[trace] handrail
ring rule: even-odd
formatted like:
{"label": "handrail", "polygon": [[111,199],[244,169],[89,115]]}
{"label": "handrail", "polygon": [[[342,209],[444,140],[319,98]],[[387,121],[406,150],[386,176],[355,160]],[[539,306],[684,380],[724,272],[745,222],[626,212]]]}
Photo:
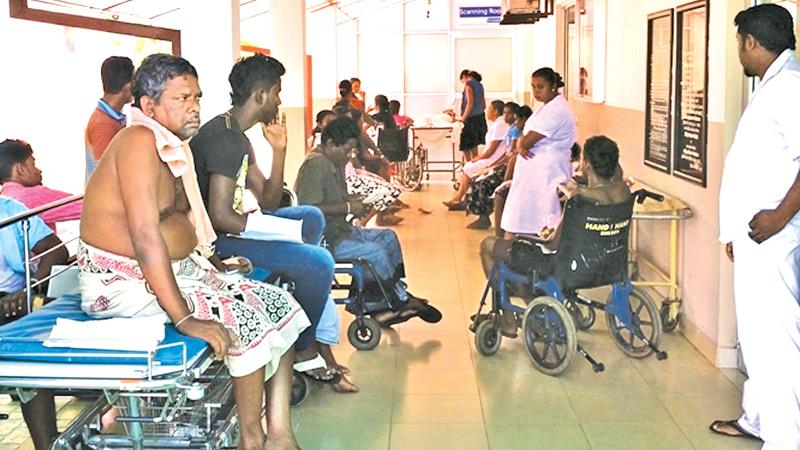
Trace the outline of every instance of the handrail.
{"label": "handrail", "polygon": [[23,212],[2,220],[0,220],[0,228],[3,228],[9,225],[13,224],[58,207],[83,199],[83,195],[74,195],[28,210]]}

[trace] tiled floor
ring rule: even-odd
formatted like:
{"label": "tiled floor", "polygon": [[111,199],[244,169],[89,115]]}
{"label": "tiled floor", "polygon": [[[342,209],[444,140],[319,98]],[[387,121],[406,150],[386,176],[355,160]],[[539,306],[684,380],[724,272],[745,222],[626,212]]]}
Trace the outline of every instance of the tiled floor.
{"label": "tiled floor", "polygon": [[[473,336],[467,329],[469,315],[473,313],[485,282],[477,255],[478,242],[489,233],[464,229],[469,220],[461,213],[447,212],[439,201],[451,192],[444,184],[403,196],[414,207],[402,213],[407,220],[396,228],[404,247],[411,292],[430,299],[444,312],[444,320],[433,326],[415,320],[385,331],[380,345],[372,351],[359,352],[345,341],[335,349],[339,361],[353,369],[353,380],[362,389],[358,395],[340,395],[315,385],[307,401],[293,412],[298,438],[305,449],[343,450],[548,449],[754,449],[760,447],[752,441],[714,436],[706,428],[714,418],[732,418],[738,415],[742,377],[737,372],[717,370],[679,334],[665,334],[662,346],[671,353],[667,361],[629,359],[615,348],[600,316],[593,330],[579,334],[580,343],[607,367],[604,373],[594,375],[589,365],[579,358],[559,379],[543,375],[533,367],[520,340],[504,340],[500,351],[492,357],[483,357],[474,349]],[[12,419],[0,422],[0,449],[30,448],[17,406],[0,400],[0,411],[10,412]],[[61,421],[74,414],[77,404],[65,404],[59,414]],[[342,329],[346,329],[352,317],[342,311]],[[418,211],[419,207],[434,211],[429,216]]]}

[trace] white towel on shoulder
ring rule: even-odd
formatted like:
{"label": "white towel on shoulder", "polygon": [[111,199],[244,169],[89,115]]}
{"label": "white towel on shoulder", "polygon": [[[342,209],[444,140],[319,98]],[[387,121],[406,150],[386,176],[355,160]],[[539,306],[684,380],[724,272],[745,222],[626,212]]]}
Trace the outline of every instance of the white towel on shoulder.
{"label": "white towel on shoulder", "polygon": [[115,318],[85,321],[77,321],[58,317],[56,324],[51,331],[50,335],[43,345],[47,347],[59,347],[129,351],[150,351],[156,348],[165,337],[164,316],[148,316],[133,318]]}

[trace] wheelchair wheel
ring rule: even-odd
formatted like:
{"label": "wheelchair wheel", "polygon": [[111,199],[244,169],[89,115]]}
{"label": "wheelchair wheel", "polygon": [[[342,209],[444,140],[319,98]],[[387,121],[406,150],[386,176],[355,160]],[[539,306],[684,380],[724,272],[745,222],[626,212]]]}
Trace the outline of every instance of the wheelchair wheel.
{"label": "wheelchair wheel", "polygon": [[[637,330],[653,345],[657,347],[660,343],[663,330],[659,311],[651,297],[646,292],[634,287],[629,298],[629,307],[632,314],[632,326]],[[613,314],[607,312],[606,317],[607,324],[616,345],[627,355],[636,358],[643,358],[652,353],[652,349],[636,336],[634,332],[621,324],[617,317]]]}
{"label": "wheelchair wheel", "polygon": [[547,375],[557,376],[569,367],[577,352],[577,332],[571,315],[565,306],[552,297],[542,296],[536,298],[529,304],[523,317],[522,329],[525,343],[529,355],[536,368]]}
{"label": "wheelchair wheel", "polygon": [[577,329],[583,331],[590,329],[594,324],[596,320],[596,311],[590,306],[578,303],[568,299],[564,304],[567,309],[572,315]]}
{"label": "wheelchair wheel", "polygon": [[299,405],[307,398],[309,391],[309,383],[308,379],[304,376],[294,371],[291,391],[290,406],[295,407]]}
{"label": "wheelchair wheel", "polygon": [[379,324],[373,319],[369,317],[364,317],[361,319],[356,319],[349,325],[347,333],[349,342],[358,350],[370,350],[376,347],[380,341],[381,335],[381,330]]}
{"label": "wheelchair wheel", "polygon": [[479,323],[475,333],[475,344],[479,353],[484,356],[492,356],[497,352],[501,344],[502,338],[500,327],[497,319],[488,319]]}
{"label": "wheelchair wheel", "polygon": [[668,333],[672,332],[676,329],[681,317],[680,313],[676,314],[674,318],[670,317],[670,304],[662,303],[661,307],[659,312],[662,323],[663,331]]}

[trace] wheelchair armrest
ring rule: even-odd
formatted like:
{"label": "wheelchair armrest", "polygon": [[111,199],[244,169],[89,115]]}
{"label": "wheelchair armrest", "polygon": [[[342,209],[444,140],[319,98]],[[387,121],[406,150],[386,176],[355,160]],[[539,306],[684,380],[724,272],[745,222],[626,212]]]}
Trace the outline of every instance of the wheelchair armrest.
{"label": "wheelchair armrest", "polygon": [[636,198],[636,203],[642,204],[648,197],[658,202],[664,201],[664,197],[663,195],[652,192],[645,189],[639,189],[631,194]]}

